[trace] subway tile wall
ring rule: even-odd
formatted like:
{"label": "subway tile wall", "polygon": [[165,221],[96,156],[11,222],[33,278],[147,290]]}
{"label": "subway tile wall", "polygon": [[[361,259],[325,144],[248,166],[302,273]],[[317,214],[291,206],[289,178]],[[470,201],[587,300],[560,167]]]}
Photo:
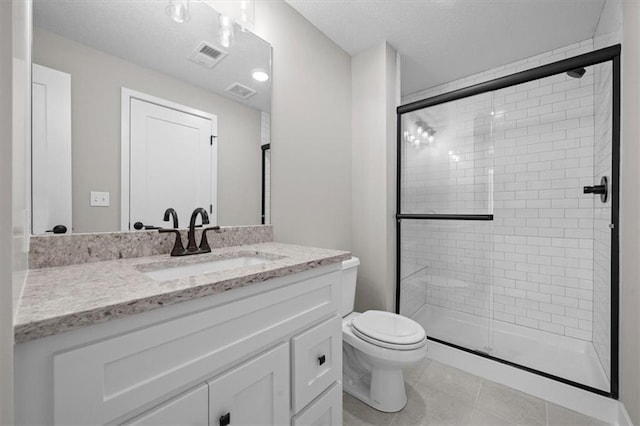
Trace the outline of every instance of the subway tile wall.
{"label": "subway tile wall", "polygon": [[[582,195],[582,187],[594,184],[594,173],[605,173],[611,158],[600,154],[610,148],[604,142],[597,144],[595,135],[605,142],[608,119],[601,102],[595,102],[604,111],[594,112],[594,95],[605,97],[606,82],[590,67],[584,77],[576,79],[563,74],[430,108],[405,116],[404,129],[416,134],[416,123],[435,129],[434,142],[406,143],[403,155],[403,212],[438,213],[494,213],[493,222],[402,222],[403,271],[425,270],[419,274],[405,277],[401,294],[402,313],[410,315],[419,309],[419,301],[571,337],[591,341],[594,328],[594,277],[601,274],[603,283],[609,272],[605,256],[599,257],[600,266],[594,264],[594,252],[607,251],[606,231],[597,224],[597,220],[607,220],[609,211],[594,209],[594,197]],[[407,103],[593,50],[593,40],[589,40],[418,93],[402,100]],[[599,321],[600,333],[608,332],[608,324]],[[599,163],[594,165],[594,152]]]}

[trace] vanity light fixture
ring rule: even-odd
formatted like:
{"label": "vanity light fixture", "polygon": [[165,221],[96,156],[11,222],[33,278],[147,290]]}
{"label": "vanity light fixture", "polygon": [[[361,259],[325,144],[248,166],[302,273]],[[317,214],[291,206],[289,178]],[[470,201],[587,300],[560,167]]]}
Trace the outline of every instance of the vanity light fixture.
{"label": "vanity light fixture", "polygon": [[233,28],[233,21],[229,16],[220,14],[219,17],[219,40],[222,47],[228,48],[232,45],[234,35]]}
{"label": "vanity light fixture", "polygon": [[261,69],[257,69],[252,71],[252,78],[257,81],[260,82],[265,82],[270,79],[269,78],[269,74],[263,70]]}
{"label": "vanity light fixture", "polygon": [[431,144],[435,143],[435,138],[436,130],[434,129],[422,120],[417,120],[414,125],[415,133],[407,131],[404,132],[404,137],[408,142],[413,143],[416,147],[424,143]]}
{"label": "vanity light fixture", "polygon": [[179,23],[185,23],[189,21],[191,16],[189,10],[189,0],[169,0],[169,3],[166,9],[167,14],[174,22]]}

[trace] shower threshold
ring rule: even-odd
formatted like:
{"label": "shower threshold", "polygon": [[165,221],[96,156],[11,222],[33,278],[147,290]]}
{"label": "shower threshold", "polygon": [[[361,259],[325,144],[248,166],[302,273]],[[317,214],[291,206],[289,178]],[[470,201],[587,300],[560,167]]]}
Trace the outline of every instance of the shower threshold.
{"label": "shower threshold", "polygon": [[[430,305],[424,305],[411,317],[424,327],[429,337],[478,352],[490,355],[495,358],[555,376],[609,393],[609,382],[591,342],[581,340],[495,320],[491,324],[489,319]],[[489,354],[487,348],[491,349]]]}

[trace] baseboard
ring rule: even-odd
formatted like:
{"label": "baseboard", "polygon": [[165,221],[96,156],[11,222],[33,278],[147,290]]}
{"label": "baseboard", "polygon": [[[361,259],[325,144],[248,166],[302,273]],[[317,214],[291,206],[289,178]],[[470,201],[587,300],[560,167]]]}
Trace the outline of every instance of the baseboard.
{"label": "baseboard", "polygon": [[623,403],[619,402],[618,424],[618,426],[634,426],[626,409]]}

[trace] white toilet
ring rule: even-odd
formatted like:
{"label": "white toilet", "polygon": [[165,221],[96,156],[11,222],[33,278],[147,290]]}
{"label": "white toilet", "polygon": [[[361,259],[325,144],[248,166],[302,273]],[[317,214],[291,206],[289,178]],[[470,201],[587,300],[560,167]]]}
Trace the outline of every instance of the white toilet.
{"label": "white toilet", "polygon": [[343,319],[343,390],[376,409],[385,412],[399,412],[406,404],[407,400],[402,369],[418,364],[426,355],[426,334],[422,326],[411,319],[392,313],[380,311],[353,312],[354,306],[357,271],[359,259],[354,257],[342,263],[342,303],[341,312]]}

